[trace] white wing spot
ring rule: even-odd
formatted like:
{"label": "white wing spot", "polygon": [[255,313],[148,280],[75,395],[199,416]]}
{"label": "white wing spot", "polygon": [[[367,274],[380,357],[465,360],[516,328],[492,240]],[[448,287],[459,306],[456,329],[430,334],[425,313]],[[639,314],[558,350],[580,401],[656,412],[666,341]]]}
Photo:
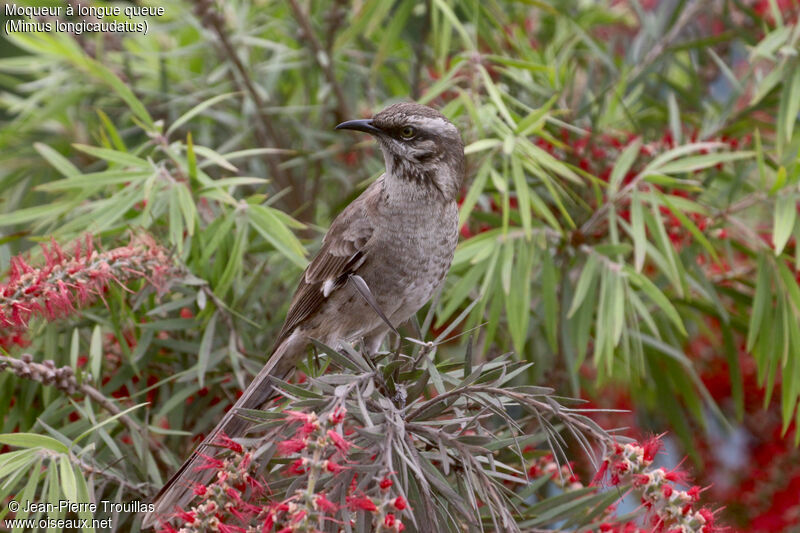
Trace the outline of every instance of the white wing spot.
{"label": "white wing spot", "polygon": [[323,295],[326,299],[328,297],[334,288],[334,280],[332,279],[327,279],[323,284],[322,289]]}

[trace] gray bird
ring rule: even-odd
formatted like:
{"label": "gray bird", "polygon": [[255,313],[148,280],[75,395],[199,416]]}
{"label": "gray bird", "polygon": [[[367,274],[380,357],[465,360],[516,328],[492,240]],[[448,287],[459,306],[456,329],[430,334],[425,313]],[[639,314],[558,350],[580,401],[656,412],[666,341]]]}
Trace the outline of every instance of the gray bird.
{"label": "gray bird", "polygon": [[[285,379],[304,355],[312,337],[336,349],[344,343],[362,342],[368,353],[376,353],[390,328],[372,306],[377,307],[393,326],[403,323],[424,305],[443,282],[453,257],[458,235],[458,210],[456,202],[464,173],[464,146],[457,128],[439,112],[427,106],[411,103],[400,103],[388,107],[370,119],[346,121],[335,128],[361,131],[374,135],[384,156],[386,171],[336,217],[324,238],[320,251],[306,269],[295,292],[284,324],[279,333],[269,360],[233,407],[164,486],[154,500],[155,510],[145,518],[144,527],[165,521],[191,500],[194,484],[208,482],[209,470],[197,471],[203,460],[199,454],[215,455],[213,444],[221,433],[234,438],[243,435],[251,423],[235,414],[240,409],[260,409],[276,395],[271,382],[272,377]],[[374,300],[371,305],[354,283],[347,283],[353,275],[364,280]]]}

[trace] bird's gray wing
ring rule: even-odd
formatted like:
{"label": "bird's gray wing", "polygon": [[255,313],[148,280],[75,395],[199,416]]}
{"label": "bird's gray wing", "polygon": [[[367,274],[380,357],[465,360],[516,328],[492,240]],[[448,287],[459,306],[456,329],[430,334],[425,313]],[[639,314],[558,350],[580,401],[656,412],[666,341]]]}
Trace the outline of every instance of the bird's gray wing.
{"label": "bird's gray wing", "polygon": [[276,347],[288,337],[297,326],[319,309],[331,293],[346,283],[349,275],[357,272],[358,268],[368,259],[368,244],[374,233],[373,214],[380,196],[383,176],[372,184],[336,218],[325,236],[321,249],[306,269],[295,292],[284,324],[275,342]]}

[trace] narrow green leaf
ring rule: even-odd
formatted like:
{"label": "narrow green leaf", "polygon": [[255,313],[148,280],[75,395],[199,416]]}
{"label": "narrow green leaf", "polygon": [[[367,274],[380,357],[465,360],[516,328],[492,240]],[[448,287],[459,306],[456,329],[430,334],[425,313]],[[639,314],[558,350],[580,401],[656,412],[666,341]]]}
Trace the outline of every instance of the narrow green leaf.
{"label": "narrow green leaf", "polygon": [[59,463],[59,481],[62,492],[66,498],[72,502],[78,502],[75,475],[69,458],[67,454],[60,456]]}
{"label": "narrow green leaf", "polygon": [[773,221],[773,236],[774,252],[776,256],[781,254],[794,229],[797,213],[796,195],[787,192],[776,197],[775,207]]}
{"label": "narrow green leaf", "polygon": [[300,242],[294,235],[273,212],[273,208],[259,205],[250,205],[247,211],[249,220],[256,231],[260,234],[280,252],[289,259],[301,268],[305,268],[307,262],[304,257],[305,250]]}
{"label": "narrow green leaf", "polygon": [[0,434],[0,443],[15,447],[28,448],[45,448],[53,451],[57,453],[67,453],[68,449],[63,443],[51,437],[44,435],[29,433],[14,433],[10,434]]}
{"label": "narrow green leaf", "polygon": [[[764,254],[760,254],[758,258],[756,289],[753,300],[747,338],[747,352],[752,350],[756,340],[761,332],[760,328],[762,321],[769,306],[769,302],[771,293],[771,276],[768,270],[768,266]],[[765,331],[765,336],[769,336]]]}
{"label": "narrow green leaf", "polygon": [[49,146],[42,143],[34,143],[34,147],[39,154],[52,166],[67,178],[75,176],[80,174],[79,169],[73,165],[70,161],[58,152]]}
{"label": "narrow green leaf", "polygon": [[613,196],[617,191],[624,177],[628,173],[639,154],[642,144],[641,138],[637,138],[627,146],[622,152],[618,158],[612,170],[609,180],[608,195]]}
{"label": "narrow green leaf", "polygon": [[212,315],[204,330],[200,345],[198,352],[198,361],[197,368],[200,387],[204,387],[204,380],[210,358],[211,350],[213,346],[214,336],[217,318],[220,310],[216,310]]}
{"label": "narrow green leaf", "polygon": [[117,163],[124,166],[130,166],[145,169],[152,167],[149,162],[129,153],[114,150],[75,143],[72,146],[81,151],[100,159],[113,163]]}
{"label": "narrow green leaf", "polygon": [[204,101],[196,105],[172,123],[172,125],[167,129],[166,134],[168,136],[184,124],[206,109],[220,102],[230,98],[238,94],[239,93],[234,92],[221,94]]}
{"label": "narrow green leaf", "polygon": [[647,242],[642,203],[637,189],[632,193],[631,202],[631,229],[634,246],[634,264],[636,272],[641,272],[646,258]]}
{"label": "narrow green leaf", "polygon": [[590,254],[578,280],[576,287],[574,296],[569,310],[567,314],[568,319],[572,317],[581,305],[596,277],[598,263],[598,259],[594,254]]}
{"label": "narrow green leaf", "polygon": [[187,132],[186,147],[187,161],[188,173],[191,180],[197,180],[197,164],[196,155],[194,149],[193,141],[191,132]]}
{"label": "narrow green leaf", "polygon": [[96,324],[93,330],[91,338],[89,351],[90,365],[93,380],[98,384],[101,380],[101,368],[103,356],[102,343],[102,329],[100,324]]}
{"label": "narrow green leaf", "polygon": [[686,336],[687,334],[680,315],[670,301],[658,287],[646,276],[637,272],[626,265],[623,269],[628,275],[633,283],[645,293],[667,316],[676,326],[682,335]]}
{"label": "narrow green leaf", "polygon": [[544,321],[546,336],[552,350],[556,351],[558,348],[557,339],[558,319],[559,313],[557,297],[558,282],[557,275],[552,255],[546,249],[542,253],[542,275],[541,280],[542,298]]}

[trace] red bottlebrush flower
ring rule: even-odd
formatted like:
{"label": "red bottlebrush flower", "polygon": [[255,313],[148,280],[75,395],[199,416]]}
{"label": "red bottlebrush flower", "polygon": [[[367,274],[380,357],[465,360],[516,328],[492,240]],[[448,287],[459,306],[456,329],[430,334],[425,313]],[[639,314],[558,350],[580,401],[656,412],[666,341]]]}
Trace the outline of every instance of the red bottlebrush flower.
{"label": "red bottlebrush flower", "polygon": [[664,484],[661,488],[662,493],[665,498],[669,498],[673,495],[674,490],[672,486],[668,484]]}
{"label": "red bottlebrush flower", "polygon": [[343,467],[334,461],[328,460],[329,461],[325,461],[325,467],[327,471],[336,474],[344,470],[344,467]]}
{"label": "red bottlebrush flower", "polygon": [[396,519],[393,513],[387,513],[387,514],[384,519],[384,525],[388,527],[392,527],[395,525]]}
{"label": "red bottlebrush flower", "polygon": [[220,533],[246,533],[247,530],[241,527],[223,523],[219,522],[217,526],[217,531]]}
{"label": "red bottlebrush flower", "polygon": [[348,441],[340,434],[333,430],[328,430],[327,435],[331,439],[338,450],[342,453],[347,453],[352,444]]}
{"label": "red bottlebrush flower", "polygon": [[379,486],[382,490],[386,490],[391,487],[393,486],[393,482],[387,477],[385,477],[380,481]]}
{"label": "red bottlebrush flower", "polygon": [[202,464],[197,467],[197,471],[208,470],[221,470],[224,466],[224,462],[219,459],[209,456],[203,454],[199,454],[204,460]]}
{"label": "red bottlebrush flower", "polygon": [[644,451],[644,457],[645,461],[650,462],[654,460],[655,456],[659,450],[661,445],[658,437],[653,437],[640,445]]}
{"label": "red bottlebrush flower", "polygon": [[305,439],[290,439],[279,442],[277,448],[277,453],[280,455],[289,455],[294,453],[298,453],[306,448],[307,444]]}
{"label": "red bottlebrush flower", "polygon": [[274,519],[274,513],[269,512],[267,515],[262,526],[262,533],[267,533],[272,530],[275,524]]}
{"label": "red bottlebrush flower", "polygon": [[329,417],[329,423],[336,425],[342,423],[346,414],[346,409],[342,407],[337,407]]}
{"label": "red bottlebrush flower", "polygon": [[234,441],[222,432],[218,438],[218,440],[214,443],[217,445],[228,449],[238,454],[242,454],[244,451],[242,445]]}
{"label": "red bottlebrush flower", "polygon": [[183,523],[191,524],[195,522],[196,516],[194,512],[189,512],[181,510],[176,513],[176,517],[180,519]]}
{"label": "red bottlebrush flower", "polygon": [[208,490],[206,486],[202,484],[197,484],[194,488],[194,494],[198,496],[203,496],[207,493],[207,489]]}
{"label": "red bottlebrush flower", "polygon": [[685,484],[688,476],[686,472],[679,470],[676,468],[670,471],[665,471],[664,474],[665,479],[673,483],[681,484]]}
{"label": "red bottlebrush flower", "polygon": [[703,532],[710,532],[714,530],[714,523],[715,519],[712,512],[706,508],[702,508],[698,510],[698,514],[705,520],[705,524],[703,528]]}
{"label": "red bottlebrush flower", "polygon": [[290,475],[297,476],[305,474],[306,470],[304,467],[304,460],[301,458],[293,462],[288,469],[287,472]]}
{"label": "red bottlebrush flower", "polygon": [[338,511],[338,506],[329,500],[324,493],[321,493],[316,496],[315,501],[316,506],[322,511],[326,513],[332,514]]}
{"label": "red bottlebrush flower", "polygon": [[406,500],[401,496],[399,496],[394,500],[393,504],[395,508],[402,511],[402,510],[406,509],[407,505],[407,504]]}
{"label": "red bottlebrush flower", "polygon": [[76,244],[74,254],[68,257],[55,242],[44,250],[45,265],[37,268],[30,266],[20,257],[12,258],[7,282],[0,285],[0,327],[8,327],[20,330],[26,328],[29,320],[36,315],[52,320],[73,313],[77,306],[84,305],[96,298],[102,298],[111,280],[120,283],[137,278],[146,279],[162,293],[165,288],[165,279],[176,270],[167,252],[156,244],[152,237],[146,236],[137,237],[127,246],[100,253],[93,250],[91,243],[91,236],[87,235],[85,252],[82,259],[80,242]]}
{"label": "red bottlebrush flower", "polygon": [[348,497],[347,501],[352,511],[353,510],[362,510],[370,512],[374,512],[378,510],[374,502],[367,496],[362,494],[361,496],[355,497]]}
{"label": "red bottlebrush flower", "polygon": [[300,411],[290,410],[286,410],[285,413],[287,416],[286,420],[290,423],[295,422],[310,423],[314,420],[314,416],[310,414],[304,413]]}
{"label": "red bottlebrush flower", "polygon": [[595,485],[601,481],[602,481],[606,474],[608,470],[610,463],[608,459],[605,459],[598,470],[591,482],[591,485]]}

